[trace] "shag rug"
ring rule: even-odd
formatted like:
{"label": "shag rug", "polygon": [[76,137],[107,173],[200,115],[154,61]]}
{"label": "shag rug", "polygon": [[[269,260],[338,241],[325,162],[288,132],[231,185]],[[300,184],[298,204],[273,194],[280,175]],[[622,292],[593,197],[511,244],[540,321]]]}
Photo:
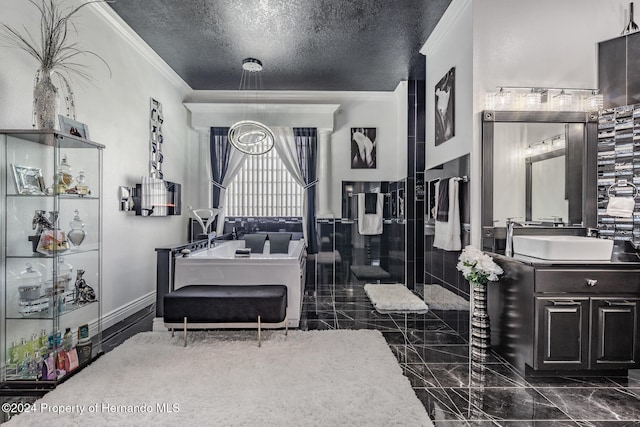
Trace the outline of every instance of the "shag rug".
{"label": "shag rug", "polygon": [[31,412],[21,414],[8,421],[7,426],[156,426],[160,425],[243,426],[433,426],[423,406],[419,401],[380,332],[370,330],[290,331],[287,338],[281,330],[263,331],[262,348],[257,347],[256,331],[225,331],[189,332],[189,343],[185,349],[180,333],[172,339],[169,332],[147,332],[136,335],[86,368],[34,403]]}
{"label": "shag rug", "polygon": [[432,310],[447,310],[469,311],[470,302],[458,295],[439,285],[424,285],[424,300]]}
{"label": "shag rug", "polygon": [[423,300],[413,293],[403,284],[365,284],[364,288],[365,292],[371,301],[375,309],[381,313],[404,313],[408,312],[425,313],[428,311],[428,307]]}

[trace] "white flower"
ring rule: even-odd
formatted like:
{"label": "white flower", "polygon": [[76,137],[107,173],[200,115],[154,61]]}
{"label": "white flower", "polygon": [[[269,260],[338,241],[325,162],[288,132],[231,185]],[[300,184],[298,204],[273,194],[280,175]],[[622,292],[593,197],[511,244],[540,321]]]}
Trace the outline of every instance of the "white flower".
{"label": "white flower", "polygon": [[489,281],[497,281],[503,272],[502,268],[495,263],[491,257],[481,251],[470,246],[466,246],[459,257],[459,261],[456,267],[459,271],[461,271],[466,280],[473,283],[486,283]]}

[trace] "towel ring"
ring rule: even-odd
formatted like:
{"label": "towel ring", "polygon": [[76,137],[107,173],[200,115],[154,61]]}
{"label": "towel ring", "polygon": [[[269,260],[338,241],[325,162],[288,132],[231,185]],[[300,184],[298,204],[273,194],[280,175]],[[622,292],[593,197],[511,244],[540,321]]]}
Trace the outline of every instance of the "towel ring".
{"label": "towel ring", "polygon": [[638,195],[639,191],[637,186],[631,182],[627,181],[628,180],[621,179],[610,186],[608,187],[607,192],[608,197],[612,198],[611,191],[614,187],[619,187],[617,186],[624,187],[629,186],[633,187],[634,192],[632,197],[635,199]]}

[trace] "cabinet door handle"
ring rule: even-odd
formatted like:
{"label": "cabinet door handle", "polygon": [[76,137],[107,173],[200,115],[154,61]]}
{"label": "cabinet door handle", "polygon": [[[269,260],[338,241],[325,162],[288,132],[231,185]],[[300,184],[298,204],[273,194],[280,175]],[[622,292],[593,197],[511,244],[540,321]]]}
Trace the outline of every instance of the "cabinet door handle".
{"label": "cabinet door handle", "polygon": [[588,286],[593,287],[597,285],[598,280],[596,279],[586,279],[586,282]]}
{"label": "cabinet door handle", "polygon": [[628,300],[620,301],[613,301],[605,300],[605,303],[609,305],[610,306],[635,306],[637,303],[633,301],[626,301]]}
{"label": "cabinet door handle", "polygon": [[566,306],[575,305],[580,305],[580,303],[576,301],[572,300],[551,300],[550,302],[554,305],[562,305]]}

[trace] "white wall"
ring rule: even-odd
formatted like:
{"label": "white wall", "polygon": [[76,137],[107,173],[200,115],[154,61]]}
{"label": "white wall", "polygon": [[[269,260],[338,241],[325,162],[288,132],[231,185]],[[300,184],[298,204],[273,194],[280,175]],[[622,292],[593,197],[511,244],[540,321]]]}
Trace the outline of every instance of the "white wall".
{"label": "white wall", "polygon": [[[129,313],[120,310],[136,301],[147,302],[155,301],[155,247],[183,241],[186,237],[186,222],[188,215],[160,218],[142,218],[118,212],[117,186],[140,182],[140,176],[148,175],[149,147],[149,98],[153,97],[163,103],[164,111],[164,170],[166,179],[185,184],[192,182],[189,171],[193,148],[197,146],[197,136],[187,128],[187,113],[181,102],[188,88],[172,71],[162,70],[162,63],[153,55],[146,56],[130,42],[137,38],[127,39],[114,29],[114,25],[120,25],[118,20],[109,22],[103,11],[109,9],[103,5],[89,5],[80,11],[77,18],[78,40],[82,47],[96,52],[110,65],[113,74],[110,78],[107,69],[95,58],[88,56],[79,58],[94,78],[89,82],[75,82],[73,86],[76,98],[77,120],[88,125],[91,139],[104,144],[103,221],[103,248],[102,309],[111,324]],[[0,47],[0,129],[31,128],[32,85],[37,63],[19,49]],[[22,0],[3,0],[0,20],[17,28],[25,27],[37,35],[39,31],[39,14],[31,4]],[[182,204],[189,205],[191,189],[185,186]]]}
{"label": "white wall", "polygon": [[[473,54],[472,50],[473,44],[472,38],[473,18],[470,0],[458,1],[454,0],[421,51],[426,57],[426,163],[426,170],[467,154],[472,151],[473,130],[469,125],[473,119]],[[453,67],[455,67],[455,111],[454,115],[455,125],[454,137],[435,147],[435,86],[446,74]]]}

